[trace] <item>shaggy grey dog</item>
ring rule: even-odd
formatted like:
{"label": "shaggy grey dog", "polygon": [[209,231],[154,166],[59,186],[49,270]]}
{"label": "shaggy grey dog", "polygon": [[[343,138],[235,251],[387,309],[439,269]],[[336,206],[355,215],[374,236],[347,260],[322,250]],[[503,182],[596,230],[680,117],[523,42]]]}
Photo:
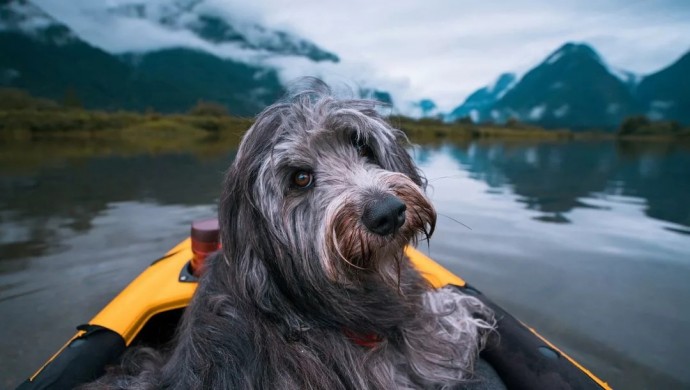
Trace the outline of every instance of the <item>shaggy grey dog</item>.
{"label": "shaggy grey dog", "polygon": [[309,80],[308,85],[262,112],[245,135],[226,178],[220,208],[223,253],[211,258],[190,306],[186,309],[174,349],[166,359],[151,359],[133,376],[120,376],[114,385],[92,384],[114,388],[227,389],[349,389],[450,388],[473,379],[473,366],[494,323],[492,313],[475,298],[461,294],[451,287],[434,290],[404,256],[404,246],[433,232],[437,214],[424,193],[425,181],[404,148],[405,135],[392,127],[377,113],[377,103],[366,100],[337,100],[321,81]]}

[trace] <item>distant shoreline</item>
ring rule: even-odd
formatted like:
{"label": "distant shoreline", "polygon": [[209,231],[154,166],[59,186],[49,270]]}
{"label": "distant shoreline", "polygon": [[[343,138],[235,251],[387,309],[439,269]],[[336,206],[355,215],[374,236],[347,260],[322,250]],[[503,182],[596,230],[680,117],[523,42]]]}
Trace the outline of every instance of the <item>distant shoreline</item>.
{"label": "distant shoreline", "polygon": [[[200,101],[186,113],[163,114],[150,110],[146,112],[88,110],[78,107],[68,107],[47,99],[33,97],[24,91],[13,89],[0,89],[0,140],[48,138],[105,139],[112,138],[141,140],[145,138],[192,140],[216,137],[218,133],[233,133],[239,137],[252,123],[254,119],[230,116],[225,107],[216,103]],[[417,119],[401,116],[389,116],[390,123],[405,132],[409,137],[426,140],[451,138],[466,139],[493,138],[500,139],[549,139],[554,140],[615,139],[649,141],[690,140],[690,129],[673,122],[651,121],[644,117],[632,117],[625,120],[617,131],[611,132],[601,130],[577,131],[566,129],[548,129],[510,119],[504,124],[482,123],[476,124],[467,118],[451,123],[446,123],[439,119],[427,118]]]}

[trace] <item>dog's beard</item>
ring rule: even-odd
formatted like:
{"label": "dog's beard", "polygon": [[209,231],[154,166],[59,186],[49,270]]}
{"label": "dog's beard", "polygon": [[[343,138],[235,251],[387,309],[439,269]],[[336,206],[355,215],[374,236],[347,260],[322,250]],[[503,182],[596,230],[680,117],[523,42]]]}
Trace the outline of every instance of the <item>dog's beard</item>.
{"label": "dog's beard", "polygon": [[404,254],[404,247],[411,243],[416,244],[416,240],[421,237],[428,239],[433,233],[436,220],[436,212],[418,185],[403,174],[387,172],[381,176],[381,185],[385,192],[397,197],[405,203],[406,207],[404,224],[392,234],[383,236],[371,232],[361,223],[362,205],[354,194],[344,194],[334,201],[335,205],[327,215],[325,227],[325,258],[323,262],[327,273],[333,280],[351,283],[374,276],[382,279],[385,283],[396,286],[399,284],[401,264]]}

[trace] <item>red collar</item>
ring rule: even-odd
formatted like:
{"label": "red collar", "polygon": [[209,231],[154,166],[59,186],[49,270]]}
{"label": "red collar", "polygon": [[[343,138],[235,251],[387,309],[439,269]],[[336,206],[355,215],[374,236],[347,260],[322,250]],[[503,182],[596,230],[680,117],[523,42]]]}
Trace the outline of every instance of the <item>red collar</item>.
{"label": "red collar", "polygon": [[353,342],[358,345],[369,348],[372,348],[378,345],[383,339],[380,335],[374,333],[364,334],[357,334],[348,329],[343,329],[343,333]]}

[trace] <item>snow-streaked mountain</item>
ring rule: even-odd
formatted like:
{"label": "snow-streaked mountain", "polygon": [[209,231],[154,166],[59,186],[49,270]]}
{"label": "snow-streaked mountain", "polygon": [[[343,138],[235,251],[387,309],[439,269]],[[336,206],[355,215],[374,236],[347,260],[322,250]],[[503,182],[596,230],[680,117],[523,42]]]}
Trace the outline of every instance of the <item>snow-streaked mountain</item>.
{"label": "snow-streaked mountain", "polygon": [[654,120],[674,120],[690,124],[690,52],[671,65],[653,74],[644,77],[607,64],[601,56],[589,45],[581,43],[567,43],[550,54],[539,64],[529,71],[518,81],[503,74],[494,85],[507,87],[503,88],[486,87],[476,91],[445,118],[450,121],[469,116],[475,122],[504,122],[511,118],[549,128],[592,129],[616,129],[626,117],[634,115],[645,115]]}
{"label": "snow-streaked mountain", "polygon": [[200,0],[154,0],[121,4],[108,8],[108,13],[114,17],[144,20],[157,24],[172,31],[189,31],[202,40],[212,45],[224,44],[269,55],[299,56],[308,58],[314,61],[324,61],[339,62],[338,56],[317,46],[311,42],[284,31],[269,29],[254,22],[229,15],[221,9],[215,8],[213,4]]}
{"label": "snow-streaked mountain", "polygon": [[488,87],[477,91],[460,106],[454,110],[452,120],[468,115],[476,122],[492,121],[502,123],[511,118],[551,128],[591,129],[596,128],[615,129],[625,117],[641,112],[641,105],[633,93],[637,84],[637,77],[631,73],[611,68],[595,50],[586,44],[576,43],[567,43],[550,54],[539,64],[525,74],[518,82],[503,75],[499,80],[509,87],[492,96]]}
{"label": "snow-streaked mountain", "polygon": [[511,89],[517,81],[515,73],[505,73],[500,75],[494,83],[479,89],[471,94],[463,103],[446,116],[446,121],[454,121],[462,118],[469,117],[475,122],[479,121],[481,117],[486,117],[491,107]]}
{"label": "snow-streaked mountain", "polygon": [[491,120],[504,121],[512,117],[527,122],[536,123],[548,127],[567,127],[575,129],[584,129],[596,127],[612,129],[619,125],[624,118],[639,111],[639,106],[627,85],[611,73],[599,54],[586,44],[567,43],[552,53],[540,64],[525,74],[523,78],[495,104],[490,113]]}

